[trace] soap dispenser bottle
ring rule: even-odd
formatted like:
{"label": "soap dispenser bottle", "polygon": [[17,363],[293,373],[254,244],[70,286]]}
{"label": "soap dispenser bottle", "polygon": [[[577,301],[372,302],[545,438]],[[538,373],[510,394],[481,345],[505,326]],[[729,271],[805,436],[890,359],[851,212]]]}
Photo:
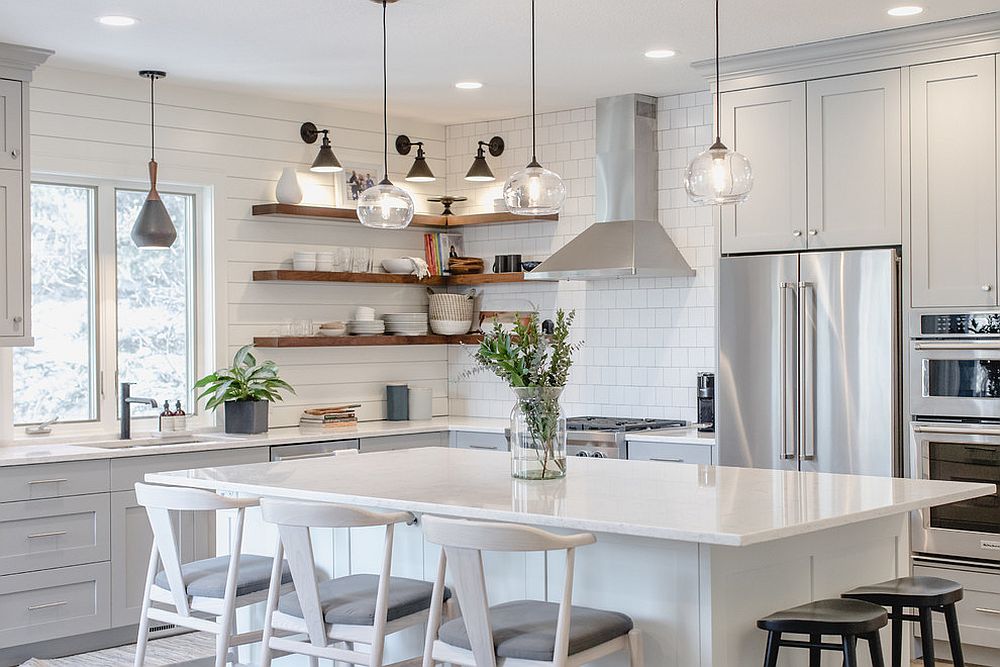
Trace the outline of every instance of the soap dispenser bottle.
{"label": "soap dispenser bottle", "polygon": [[169,403],[166,399],[163,402],[163,409],[159,416],[159,432],[166,433],[174,431],[174,419],[173,414],[170,410]]}
{"label": "soap dispenser bottle", "polygon": [[181,406],[181,402],[179,400],[175,402],[175,409],[173,413],[173,423],[174,431],[183,432],[187,430],[186,418],[186,414]]}

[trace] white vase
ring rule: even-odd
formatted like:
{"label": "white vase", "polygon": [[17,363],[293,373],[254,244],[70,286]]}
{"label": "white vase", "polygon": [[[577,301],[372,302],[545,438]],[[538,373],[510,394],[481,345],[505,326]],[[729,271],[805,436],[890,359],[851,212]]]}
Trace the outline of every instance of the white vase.
{"label": "white vase", "polygon": [[276,198],[279,203],[290,204],[298,204],[302,201],[303,195],[302,190],[299,184],[296,168],[292,167],[286,167],[282,169],[282,174],[277,183],[276,190]]}

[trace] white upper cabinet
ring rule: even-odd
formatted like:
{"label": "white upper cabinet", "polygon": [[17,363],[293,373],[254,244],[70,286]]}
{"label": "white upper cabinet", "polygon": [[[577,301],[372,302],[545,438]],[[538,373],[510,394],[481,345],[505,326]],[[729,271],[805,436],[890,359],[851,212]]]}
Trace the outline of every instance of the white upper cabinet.
{"label": "white upper cabinet", "polygon": [[22,140],[22,83],[18,81],[0,79],[0,168],[21,170],[23,153]]}
{"label": "white upper cabinet", "polygon": [[749,198],[741,204],[722,207],[721,219],[722,253],[792,250],[806,248],[806,86],[802,83],[770,87],[723,93],[721,97],[722,111],[722,138],[726,145],[748,157],[753,171],[753,186]]}
{"label": "white upper cabinet", "polygon": [[810,81],[806,87],[807,168],[807,247],[812,248],[835,248],[902,244],[902,179],[900,70],[884,71]]}
{"label": "white upper cabinet", "polygon": [[917,66],[910,69],[911,184],[911,292],[913,307],[950,306],[991,306],[997,304],[997,131],[996,98],[997,87],[995,56],[986,56]]}

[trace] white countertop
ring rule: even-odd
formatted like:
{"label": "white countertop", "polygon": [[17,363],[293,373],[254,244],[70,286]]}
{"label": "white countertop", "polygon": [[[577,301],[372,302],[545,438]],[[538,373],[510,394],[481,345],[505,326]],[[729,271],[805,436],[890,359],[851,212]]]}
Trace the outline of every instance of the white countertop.
{"label": "white countertop", "polygon": [[0,467],[16,465],[99,459],[257,447],[264,447],[311,442],[325,442],[357,438],[428,433],[448,431],[503,433],[508,424],[507,420],[460,417],[439,417],[425,421],[382,421],[362,422],[353,428],[331,429],[288,427],[272,429],[265,433],[256,435],[230,435],[217,430],[206,430],[191,432],[195,442],[160,444],[157,437],[134,437],[135,446],[120,448],[103,448],[86,444],[109,442],[110,436],[42,436],[0,443]]}
{"label": "white countertop", "polygon": [[636,461],[569,458],[566,479],[541,482],[511,480],[508,453],[439,448],[425,448],[342,457],[257,464],[151,474],[146,477],[149,482],[327,502],[337,502],[399,510],[722,545],[739,546],[774,540],[994,493],[994,485],[664,463],[650,466]]}
{"label": "white countertop", "polygon": [[650,442],[670,444],[694,444],[706,446],[716,445],[715,432],[699,432],[696,427],[680,427],[627,433],[626,440],[636,442]]}

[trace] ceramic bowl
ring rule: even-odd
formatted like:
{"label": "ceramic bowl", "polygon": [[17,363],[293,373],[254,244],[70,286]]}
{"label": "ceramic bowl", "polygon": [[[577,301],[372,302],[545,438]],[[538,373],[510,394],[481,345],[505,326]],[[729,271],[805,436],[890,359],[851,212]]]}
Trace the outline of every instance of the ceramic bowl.
{"label": "ceramic bowl", "polygon": [[383,269],[388,273],[393,274],[411,274],[415,271],[414,263],[410,260],[406,258],[392,258],[382,260],[381,264]]}
{"label": "ceramic bowl", "polygon": [[533,270],[538,267],[542,263],[539,261],[522,261],[521,264],[521,269],[525,272],[529,272]]}
{"label": "ceramic bowl", "polygon": [[342,328],[340,329],[322,329],[318,330],[318,334],[322,336],[335,337],[345,336],[347,332],[346,328]]}
{"label": "ceramic bowl", "polygon": [[470,321],[438,320],[430,320],[430,329],[436,334],[441,335],[459,335],[467,333],[470,329],[473,322]]}

